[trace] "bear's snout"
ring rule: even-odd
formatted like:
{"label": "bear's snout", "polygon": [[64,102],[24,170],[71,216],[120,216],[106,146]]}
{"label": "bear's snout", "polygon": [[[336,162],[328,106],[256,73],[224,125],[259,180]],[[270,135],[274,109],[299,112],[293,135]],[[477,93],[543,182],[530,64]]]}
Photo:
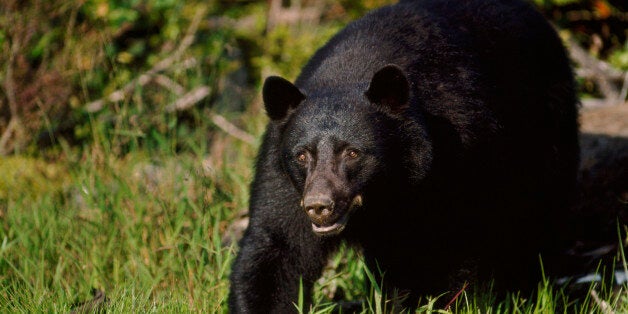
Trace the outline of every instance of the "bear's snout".
{"label": "bear's snout", "polygon": [[306,212],[312,222],[318,225],[326,225],[334,222],[329,220],[332,215],[334,207],[334,202],[330,197],[323,195],[319,195],[313,196],[306,196],[303,201],[303,205]]}

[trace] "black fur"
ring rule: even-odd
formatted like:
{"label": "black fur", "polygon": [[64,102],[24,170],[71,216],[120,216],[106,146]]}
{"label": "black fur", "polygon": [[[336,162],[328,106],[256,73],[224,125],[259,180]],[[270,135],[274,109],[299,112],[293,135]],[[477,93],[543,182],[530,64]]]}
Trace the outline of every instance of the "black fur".
{"label": "black fur", "polygon": [[532,289],[540,278],[538,253],[549,263],[563,238],[555,224],[572,198],[578,163],[577,103],[572,72],[562,44],[551,26],[530,5],[514,0],[457,1],[421,0],[401,2],[375,11],[346,27],[314,55],[294,84],[270,77],[264,85],[264,99],[270,120],[258,158],[250,203],[250,224],[240,244],[240,250],[231,274],[230,311],[237,313],[293,312],[301,279],[307,297],[329,256],[342,240],[361,246],[370,269],[384,271],[385,286],[407,293],[410,307],[423,295],[438,295],[456,287],[450,284],[460,268],[470,262],[476,267],[480,284],[494,278],[497,290]]}

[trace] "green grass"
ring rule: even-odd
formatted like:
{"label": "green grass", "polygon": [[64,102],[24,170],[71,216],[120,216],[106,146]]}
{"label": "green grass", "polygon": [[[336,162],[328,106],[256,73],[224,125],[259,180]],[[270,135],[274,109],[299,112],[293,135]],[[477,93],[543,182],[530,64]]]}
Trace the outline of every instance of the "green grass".
{"label": "green grass", "polygon": [[[69,156],[52,164],[59,176],[50,181],[44,166],[34,168],[30,159],[15,157],[0,162],[0,169],[13,181],[0,200],[0,309],[8,311],[66,312],[73,303],[90,299],[92,287],[105,291],[114,312],[187,310],[218,311],[224,308],[228,287],[227,277],[234,254],[234,247],[222,247],[221,236],[237,212],[246,208],[247,190],[253,149],[242,149],[243,144],[225,138],[218,140],[235,150],[220,152],[224,160],[213,160],[206,148],[198,148],[196,153],[173,154],[166,147],[150,152],[138,150],[119,158],[109,152],[108,141],[102,141],[80,156]],[[25,193],[30,187],[38,190],[32,193]],[[24,169],[15,168],[24,163]]]}
{"label": "green grass", "polygon": [[[52,161],[13,156],[0,162],[0,171],[10,178],[0,197],[0,312],[68,312],[72,305],[92,299],[91,289],[103,290],[109,300],[105,308],[112,313],[143,312],[225,312],[229,284],[228,277],[237,248],[222,245],[222,238],[231,222],[247,207],[248,189],[256,147],[238,141],[214,129],[208,122],[188,135],[198,143],[179,137],[175,132],[156,141],[153,147],[139,146],[122,154],[115,153],[115,137],[125,133],[93,127],[94,144],[79,150],[66,150],[59,159]],[[360,259],[360,254],[344,247],[331,261],[315,288],[313,308],[295,304],[302,312],[329,313],[333,308],[332,297],[341,290],[345,300],[364,301],[363,313],[386,313],[395,307],[391,297],[383,295]],[[541,283],[537,297],[510,295],[499,301],[489,293],[474,295],[463,293],[453,308],[460,313],[551,313],[571,305],[569,312],[601,312],[600,305],[590,298],[574,304],[547,283]],[[617,313],[628,311],[625,289],[615,294],[603,287],[595,287],[602,298]],[[262,113],[253,109],[240,118],[251,122],[249,131],[259,137],[264,121]],[[435,307],[435,298],[425,298],[418,310],[423,313],[446,312]],[[208,129],[215,133],[211,141],[203,142]],[[187,148],[176,151],[174,140]],[[364,288],[367,281],[371,281],[371,291]]]}

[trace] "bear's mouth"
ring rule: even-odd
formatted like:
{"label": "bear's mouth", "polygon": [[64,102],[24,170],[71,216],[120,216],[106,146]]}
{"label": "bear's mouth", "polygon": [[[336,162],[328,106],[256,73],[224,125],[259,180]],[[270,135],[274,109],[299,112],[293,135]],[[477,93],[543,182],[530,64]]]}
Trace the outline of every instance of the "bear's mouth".
{"label": "bear's mouth", "polygon": [[316,224],[312,222],[312,228],[315,233],[319,235],[324,236],[336,235],[343,231],[346,226],[349,217],[349,213],[347,212],[338,220],[334,224],[327,226],[321,226]]}
{"label": "bear's mouth", "polygon": [[356,208],[362,206],[362,199],[361,195],[356,195],[353,199],[348,209],[343,215],[332,224],[323,226],[312,222],[312,228],[314,232],[318,235],[323,236],[331,236],[336,235],[342,232],[345,228],[349,219],[350,213]]}

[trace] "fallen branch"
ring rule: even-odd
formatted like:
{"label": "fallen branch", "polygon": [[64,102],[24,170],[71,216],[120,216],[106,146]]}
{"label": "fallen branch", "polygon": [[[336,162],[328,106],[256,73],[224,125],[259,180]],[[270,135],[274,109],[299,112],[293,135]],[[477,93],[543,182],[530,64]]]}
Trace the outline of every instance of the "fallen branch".
{"label": "fallen branch", "polygon": [[[576,71],[578,76],[593,79],[601,92],[604,96],[605,105],[614,105],[624,103],[628,92],[628,72],[624,72],[617,69],[608,63],[594,58],[573,39],[568,39],[567,42],[570,55],[573,60],[581,67]],[[623,85],[620,91],[615,85],[617,81],[623,81]],[[599,107],[599,104],[594,107]]]}
{"label": "fallen branch", "polygon": [[195,104],[206,97],[210,94],[210,88],[207,86],[201,86],[187,93],[173,103],[167,106],[165,109],[168,112],[182,111],[191,108]]}
{"label": "fallen branch", "polygon": [[211,114],[211,121],[217,126],[228,134],[249,144],[254,145],[255,143],[255,137],[243,130],[234,125],[222,116],[217,114]]}
{"label": "fallen branch", "polygon": [[6,73],[4,81],[4,87],[6,96],[8,103],[9,109],[12,117],[18,117],[18,109],[15,92],[15,85],[13,79],[13,67],[15,56],[18,52],[19,48],[19,44],[17,39],[14,39],[13,44],[12,42],[9,58],[7,64]]}
{"label": "fallen branch", "polygon": [[102,110],[107,102],[117,102],[122,100],[128,95],[135,90],[136,86],[144,86],[149,82],[159,73],[171,67],[176,61],[180,59],[184,52],[191,46],[194,41],[195,35],[198,29],[199,24],[204,16],[205,10],[199,10],[196,13],[184,37],[175,51],[169,56],[155,64],[152,68],[135,79],[132,80],[120,89],[113,92],[106,97],[100,99],[89,103],[85,105],[85,110],[90,113],[93,113]]}
{"label": "fallen branch", "polygon": [[180,96],[181,94],[182,96],[185,91],[185,89],[179,84],[165,75],[157,74],[154,79],[154,82],[166,88],[176,95]]}
{"label": "fallen branch", "polygon": [[0,156],[3,156],[8,155],[11,149],[8,148],[9,139],[10,140],[13,134],[18,132],[18,129],[20,125],[19,119],[17,116],[13,116],[10,120],[7,126],[7,127],[0,138]]}
{"label": "fallen branch", "polygon": [[624,72],[615,68],[607,62],[594,58],[573,39],[568,39],[567,41],[569,52],[573,60],[577,62],[583,69],[578,74],[586,77],[597,76],[603,76],[608,79],[617,80],[621,80],[624,76]]}
{"label": "fallen branch", "polygon": [[[210,94],[210,88],[207,86],[201,86],[187,93],[173,103],[167,106],[165,110],[168,112],[184,111],[190,108],[195,104],[206,97]],[[226,133],[253,146],[255,143],[255,137],[231,123],[227,119],[220,115],[216,114],[211,114],[211,121]]]}
{"label": "fallen branch", "polygon": [[[22,126],[19,114],[17,100],[15,92],[16,89],[13,78],[13,69],[15,57],[19,50],[20,45],[18,40],[14,39],[12,43],[6,69],[5,77],[3,86],[8,103],[9,111],[11,116],[7,126],[0,138],[0,156],[4,156],[10,153],[10,151],[15,150],[22,138],[23,133]],[[9,140],[13,137],[15,142],[13,143],[12,147],[9,147]]]}

